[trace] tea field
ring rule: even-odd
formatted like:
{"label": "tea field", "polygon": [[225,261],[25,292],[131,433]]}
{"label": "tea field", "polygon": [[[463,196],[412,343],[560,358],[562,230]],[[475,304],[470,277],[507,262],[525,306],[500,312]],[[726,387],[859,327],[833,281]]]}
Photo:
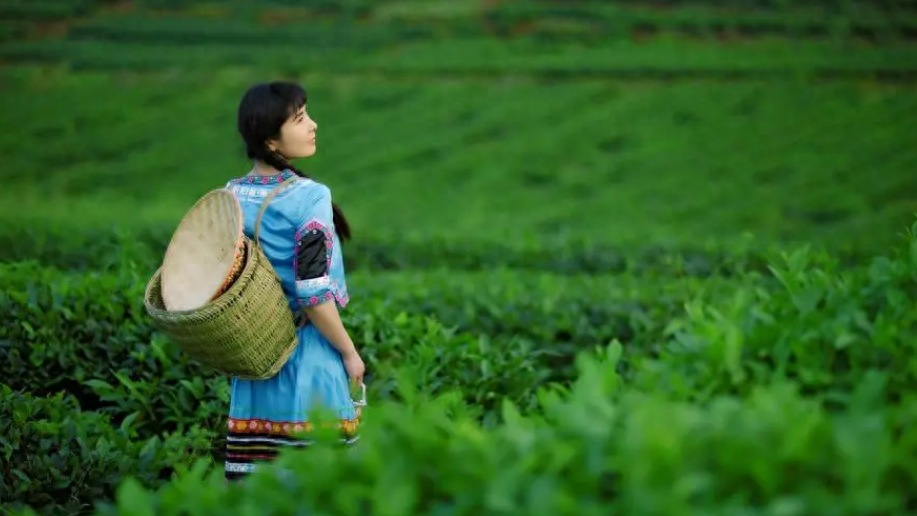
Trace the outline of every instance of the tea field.
{"label": "tea field", "polygon": [[[636,2],[362,1],[246,2],[13,0],[0,6],[0,181],[0,515],[510,515],[900,515],[917,513],[917,180],[917,6],[910,2]],[[318,128],[318,154],[300,165],[331,188],[355,230],[344,249],[352,302],[341,314],[372,375],[360,444],[347,451],[321,442],[278,459],[287,476],[270,469],[239,485],[225,486],[221,472],[229,380],[196,364],[154,328],[143,309],[142,294],[178,220],[197,197],[248,170],[233,124],[239,95],[253,82],[279,77],[303,81]]]}

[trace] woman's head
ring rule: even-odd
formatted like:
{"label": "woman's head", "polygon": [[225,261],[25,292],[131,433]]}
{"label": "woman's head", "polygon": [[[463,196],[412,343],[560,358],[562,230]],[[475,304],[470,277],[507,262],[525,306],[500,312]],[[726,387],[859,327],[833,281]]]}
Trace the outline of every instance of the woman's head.
{"label": "woman's head", "polygon": [[[237,124],[239,132],[245,144],[247,157],[260,161],[278,170],[290,170],[300,176],[309,177],[291,165],[290,160],[312,156],[316,150],[315,134],[318,126],[307,113],[307,95],[304,88],[293,82],[271,82],[254,85],[245,93],[238,108]],[[334,228],[342,241],[351,237],[349,224],[338,206],[332,202]]]}
{"label": "woman's head", "polygon": [[315,134],[318,126],[309,116],[306,110],[307,96],[305,90],[297,84],[288,82],[273,82],[253,86],[244,95],[238,108],[238,130],[246,146],[246,153],[249,158],[259,160],[278,169],[289,168],[289,160],[312,156],[316,150]]}

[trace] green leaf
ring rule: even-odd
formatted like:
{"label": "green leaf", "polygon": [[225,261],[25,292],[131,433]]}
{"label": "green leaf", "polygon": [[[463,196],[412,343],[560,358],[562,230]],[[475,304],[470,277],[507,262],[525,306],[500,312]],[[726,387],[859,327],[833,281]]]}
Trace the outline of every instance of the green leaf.
{"label": "green leaf", "polygon": [[116,495],[117,505],[120,514],[134,516],[154,516],[154,509],[153,500],[149,493],[143,488],[135,478],[128,477],[119,484]]}

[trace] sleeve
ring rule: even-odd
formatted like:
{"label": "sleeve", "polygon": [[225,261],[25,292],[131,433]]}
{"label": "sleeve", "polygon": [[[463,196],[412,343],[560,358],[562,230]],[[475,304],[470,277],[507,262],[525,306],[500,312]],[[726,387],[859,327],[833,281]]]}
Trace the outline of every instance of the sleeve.
{"label": "sleeve", "polygon": [[330,275],[333,247],[333,220],[330,190],[323,186],[303,203],[301,216],[294,236],[293,269],[295,285],[295,296],[300,307],[310,307],[334,299],[333,284]]}

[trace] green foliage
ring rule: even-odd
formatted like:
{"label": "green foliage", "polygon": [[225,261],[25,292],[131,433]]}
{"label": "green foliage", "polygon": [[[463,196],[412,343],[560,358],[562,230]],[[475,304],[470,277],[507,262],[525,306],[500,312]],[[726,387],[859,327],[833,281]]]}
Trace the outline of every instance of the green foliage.
{"label": "green foliage", "polygon": [[[116,420],[131,416],[137,429],[147,435],[187,428],[191,421],[214,431],[221,429],[228,395],[227,381],[190,362],[174,344],[160,337],[144,314],[141,302],[146,278],[125,268],[122,274],[71,274],[27,263],[0,266],[0,314],[17,323],[0,329],[0,342],[4,355],[0,372],[13,387],[46,394],[66,388],[78,398],[84,408],[110,413]],[[572,373],[567,366],[579,349],[613,338],[633,336],[644,314],[627,312],[627,303],[594,309],[587,316],[598,324],[589,334],[577,335],[576,330],[590,322],[574,315],[557,320],[556,304],[574,296],[557,299],[555,286],[565,284],[561,279],[520,295],[517,286],[508,283],[502,295],[520,308],[510,317],[501,310],[493,311],[495,298],[483,292],[472,293],[457,312],[447,296],[434,303],[421,292],[398,291],[399,280],[354,289],[356,308],[344,312],[345,323],[366,353],[367,361],[381,379],[372,386],[377,394],[393,392],[393,379],[388,373],[393,365],[410,364],[430,394],[450,390],[462,391],[465,401],[480,406],[484,419],[492,421],[501,398],[505,397],[524,407],[532,404],[534,390],[549,379],[562,380]],[[677,302],[658,300],[658,311],[676,311]],[[378,282],[373,276],[352,276],[351,284]],[[508,370],[516,371],[512,382],[507,382],[502,373]],[[372,302],[372,298],[383,299],[388,291],[396,294],[385,302]],[[445,324],[420,314],[437,315]]]}
{"label": "green foliage", "polygon": [[[694,244],[674,245],[617,245],[559,236],[552,241],[440,238],[381,238],[368,235],[347,244],[344,260],[348,271],[411,271],[447,269],[459,271],[479,271],[506,269],[568,275],[629,273],[645,276],[673,276],[708,277],[714,275],[732,275],[751,270],[765,270],[767,249],[736,245],[732,247]],[[77,228],[34,224],[6,230],[0,234],[0,260],[11,262],[30,260],[72,271],[105,270],[127,262],[151,271],[159,264],[171,237],[171,229],[162,224],[130,232],[120,229],[107,230],[103,227]],[[849,253],[843,256],[847,262],[854,262],[859,256]]]}
{"label": "green foliage", "polygon": [[96,41],[116,43],[179,45],[218,45],[234,47],[239,45],[290,48],[294,45],[300,48],[320,48],[324,51],[341,47],[352,50],[371,50],[375,47],[408,41],[432,34],[430,30],[415,26],[390,27],[377,25],[365,27],[348,23],[318,23],[310,25],[308,29],[295,25],[284,25],[268,28],[242,20],[231,19],[165,18],[111,16],[99,18],[73,28],[68,34],[68,39],[75,41]]}
{"label": "green foliage", "polygon": [[481,15],[495,33],[505,37],[526,35],[549,41],[570,40],[598,41],[611,38],[626,38],[636,34],[643,38],[664,33],[695,38],[751,38],[780,36],[796,38],[880,39],[891,41],[907,38],[915,26],[913,11],[901,10],[897,18],[878,5],[852,5],[848,3],[792,5],[761,5],[753,6],[731,3],[728,7],[705,1],[672,2],[663,9],[638,2],[606,2],[586,1],[574,2],[535,1],[531,2],[496,2]]}
{"label": "green foliage", "polygon": [[74,515],[86,513],[97,499],[110,499],[125,476],[129,476],[145,485],[156,485],[170,478],[172,470],[189,464],[209,448],[208,436],[195,426],[180,434],[139,438],[131,417],[115,427],[105,415],[90,411],[81,411],[75,397],[62,393],[39,397],[13,390],[8,385],[0,384],[0,498],[7,509],[21,509],[26,506],[46,514]]}
{"label": "green foliage", "polygon": [[[727,282],[685,283],[684,312],[645,286],[657,303],[655,316],[635,315],[631,338],[608,340],[561,351],[567,365],[558,362],[562,341],[537,341],[537,334],[558,328],[581,308],[547,292],[569,289],[607,301],[613,282],[588,288],[577,284],[578,278],[522,275],[518,272],[457,278],[429,273],[422,277],[355,274],[352,280],[376,300],[344,316],[378,380],[372,383],[371,404],[361,445],[349,452],[314,447],[303,454],[287,454],[280,465],[293,476],[258,475],[249,485],[229,488],[205,464],[158,489],[166,479],[122,483],[119,507],[100,507],[101,514],[122,514],[146,499],[156,514],[222,512],[244,514],[249,503],[280,515],[292,498],[274,494],[283,489],[302,507],[345,514],[387,514],[406,509],[411,514],[463,513],[476,509],[502,513],[596,511],[602,506],[637,514],[675,514],[698,502],[710,514],[790,512],[888,512],[898,505],[916,503],[908,487],[917,473],[914,427],[917,401],[909,389],[917,380],[914,290],[917,242],[911,233],[906,247],[861,266],[840,268],[830,255],[799,249],[772,263],[769,272],[749,271]],[[0,334],[5,345],[3,377],[24,382],[17,388],[53,392],[68,370],[87,372],[71,390],[84,409],[113,415],[113,425],[126,425],[144,439],[176,432],[176,446],[189,447],[213,439],[218,449],[225,406],[224,380],[196,369],[173,345],[155,336],[138,312],[142,281],[124,265],[121,273],[75,274],[24,263],[0,267],[3,316],[23,323]],[[515,299],[531,309],[541,299],[545,311],[526,321],[535,328],[525,332],[510,324],[501,331],[489,305]],[[455,319],[468,331],[456,331],[436,319]],[[475,280],[451,295],[439,295],[463,280]],[[477,301],[456,305],[461,296]]]}
{"label": "green foliage", "polygon": [[[652,264],[670,248],[698,255],[697,270],[716,270],[741,244],[742,234],[750,231],[764,243],[811,243],[836,250],[881,251],[897,239],[897,228],[909,224],[915,191],[911,178],[917,150],[911,143],[914,121],[898,114],[917,110],[917,96],[910,87],[835,82],[810,84],[782,79],[734,82],[675,81],[632,84],[606,81],[452,80],[418,82],[368,76],[329,76],[308,69],[309,53],[296,57],[297,74],[309,88],[311,112],[320,125],[319,153],[301,164],[309,174],[329,185],[354,227],[355,243],[344,255],[358,268],[369,261],[383,268],[428,267],[490,268],[504,266],[553,271],[612,272],[629,263]],[[280,72],[226,69],[197,73],[129,74],[70,73],[37,69],[0,71],[12,91],[42,93],[0,95],[0,125],[18,128],[0,136],[0,146],[9,156],[0,176],[8,187],[0,192],[0,219],[8,222],[0,252],[4,261],[34,258],[53,264],[71,261],[92,267],[111,254],[94,248],[125,245],[130,237],[159,251],[182,214],[201,194],[250,169],[233,128],[234,107],[247,85]],[[453,58],[448,47],[429,48],[429,55],[441,63]],[[652,49],[642,49],[643,58],[622,47],[619,59],[649,60]],[[466,51],[488,56],[488,48],[467,41]],[[779,55],[802,55],[804,50],[785,44]],[[750,63],[753,47],[731,54]],[[171,113],[196,113],[176,126]],[[42,116],[49,104],[57,106],[59,116]],[[520,60],[538,50],[519,46]],[[115,228],[126,229],[128,237],[115,240]],[[33,233],[19,240],[19,223]],[[398,66],[399,56],[389,56],[387,66]],[[47,233],[41,221],[58,226]]]}
{"label": "green foliage", "polygon": [[[911,395],[900,407],[865,406],[835,413],[802,396],[792,385],[780,381],[757,387],[743,399],[721,395],[703,404],[688,403],[659,394],[628,391],[615,371],[622,348],[612,344],[603,358],[584,358],[580,363],[580,377],[568,392],[542,390],[540,416],[521,416],[509,402],[504,405],[505,424],[493,429],[481,429],[446,398],[417,398],[411,407],[385,402],[371,408],[361,444],[349,451],[319,445],[308,450],[285,453],[279,463],[238,486],[224,486],[219,473],[199,468],[154,493],[129,480],[122,483],[115,505],[102,507],[98,515],[154,513],[163,515],[246,514],[477,514],[691,514],[903,514],[902,508],[914,505],[913,483],[917,402]],[[858,391],[861,397],[871,397],[884,374],[875,370]]]}
{"label": "green foliage", "polygon": [[840,272],[832,259],[800,249],[786,255],[771,268],[780,286],[774,289],[740,289],[713,305],[697,302],[688,303],[685,316],[672,321],[666,330],[673,336],[664,350],[666,367],[657,376],[647,375],[644,388],[660,388],[664,383],[679,390],[684,397],[702,399],[720,392],[743,393],[775,377],[793,379],[803,392],[841,406],[854,402],[856,388],[874,371],[883,371],[883,387],[890,403],[897,403],[917,380],[917,335],[914,324],[917,314],[913,301],[916,261],[909,252],[894,258],[876,258],[869,266]]}
{"label": "green foliage", "polygon": [[0,19],[7,21],[25,21],[36,22],[41,21],[45,22],[66,19],[70,17],[87,14],[96,2],[92,0],[9,0],[0,4]]}

